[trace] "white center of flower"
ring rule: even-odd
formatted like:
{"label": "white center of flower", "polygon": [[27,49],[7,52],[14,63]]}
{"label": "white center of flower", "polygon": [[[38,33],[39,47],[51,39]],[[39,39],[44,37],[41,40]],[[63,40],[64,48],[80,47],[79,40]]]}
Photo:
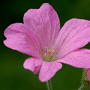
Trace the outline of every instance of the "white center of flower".
{"label": "white center of flower", "polygon": [[55,48],[50,46],[50,48],[46,47],[46,53],[45,51],[41,52],[40,53],[41,56],[43,60],[49,62],[56,61],[54,53],[54,49],[52,48]]}

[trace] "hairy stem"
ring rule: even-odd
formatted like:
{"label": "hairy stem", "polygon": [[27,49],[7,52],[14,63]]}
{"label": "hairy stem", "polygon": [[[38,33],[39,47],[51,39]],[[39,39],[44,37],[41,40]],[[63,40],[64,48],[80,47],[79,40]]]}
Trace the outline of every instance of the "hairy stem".
{"label": "hairy stem", "polygon": [[51,81],[49,79],[46,83],[47,87],[48,90],[54,90],[52,88]]}
{"label": "hairy stem", "polygon": [[77,90],[83,90],[84,86],[85,85],[81,85],[79,89]]}

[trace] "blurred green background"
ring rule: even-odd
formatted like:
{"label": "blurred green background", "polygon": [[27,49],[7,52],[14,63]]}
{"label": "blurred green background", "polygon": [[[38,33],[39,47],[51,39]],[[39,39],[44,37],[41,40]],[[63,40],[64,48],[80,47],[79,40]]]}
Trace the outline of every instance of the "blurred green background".
{"label": "blurred green background", "polygon": [[[4,31],[10,24],[18,22],[22,22],[23,24],[23,16],[26,11],[31,8],[36,9],[34,8],[38,9],[42,4],[46,2],[52,5],[53,7],[57,12],[60,19],[61,24],[61,28],[62,27],[64,23],[68,20],[72,18],[77,18],[90,20],[90,0],[2,0],[0,2],[0,39],[0,90],[47,90],[46,83],[44,82],[45,83],[40,82],[38,78],[38,74],[36,75],[32,74],[34,73],[28,70],[25,70],[23,67],[23,63],[29,56],[21,53],[17,51],[12,50],[4,46],[3,41],[4,39],[5,41],[4,32]],[[53,90],[77,90],[81,84],[82,69],[77,68],[64,64],[63,63],[63,68],[57,72],[53,78],[51,79],[53,88]],[[84,47],[90,49],[90,44]],[[87,90],[89,89],[85,89],[83,90]]]}

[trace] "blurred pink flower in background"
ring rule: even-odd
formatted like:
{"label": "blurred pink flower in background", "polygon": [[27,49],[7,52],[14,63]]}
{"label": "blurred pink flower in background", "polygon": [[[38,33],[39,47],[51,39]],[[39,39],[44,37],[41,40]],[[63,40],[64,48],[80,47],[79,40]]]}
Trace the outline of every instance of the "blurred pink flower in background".
{"label": "blurred pink flower in background", "polygon": [[90,82],[90,68],[86,69],[86,76],[88,81]]}
{"label": "blurred pink flower in background", "polygon": [[7,28],[4,33],[5,37],[7,38],[4,42],[5,45],[10,48],[21,52],[31,56],[33,57],[26,59],[23,65],[25,69],[26,69],[30,70],[34,72],[34,74],[37,74],[39,70],[39,77],[40,81],[44,82],[51,79],[55,74],[56,72],[62,68],[62,63],[65,63],[78,68],[90,68],[90,50],[88,49],[79,49],[84,46],[90,42],[90,21],[81,19],[71,19],[65,23],[61,30],[60,29],[60,25],[59,18],[56,12],[53,8],[52,6],[47,3],[45,3],[38,9],[29,9],[24,15],[24,19],[23,17],[24,24],[22,23],[18,23],[12,24],[9,26]]}

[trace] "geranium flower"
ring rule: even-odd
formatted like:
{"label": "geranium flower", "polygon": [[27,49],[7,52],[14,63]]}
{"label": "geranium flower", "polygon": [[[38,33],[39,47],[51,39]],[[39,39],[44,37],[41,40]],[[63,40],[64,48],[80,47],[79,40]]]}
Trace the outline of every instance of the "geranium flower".
{"label": "geranium flower", "polygon": [[39,70],[39,77],[40,81],[44,82],[51,79],[55,74],[56,72],[62,68],[62,63],[65,63],[78,68],[90,68],[90,50],[88,49],[79,49],[89,43],[90,39],[90,21],[81,19],[75,19],[77,18],[71,19],[65,23],[61,30],[60,29],[60,25],[59,18],[56,12],[53,8],[52,6],[47,3],[45,3],[38,9],[29,9],[24,15],[23,21],[24,19],[24,24],[22,23],[18,23],[12,24],[9,26],[7,28],[4,33],[5,37],[7,38],[4,42],[5,45],[10,48],[32,56],[32,57],[29,58],[25,60],[24,65],[23,63],[24,68],[34,72],[34,74],[37,74]]}

